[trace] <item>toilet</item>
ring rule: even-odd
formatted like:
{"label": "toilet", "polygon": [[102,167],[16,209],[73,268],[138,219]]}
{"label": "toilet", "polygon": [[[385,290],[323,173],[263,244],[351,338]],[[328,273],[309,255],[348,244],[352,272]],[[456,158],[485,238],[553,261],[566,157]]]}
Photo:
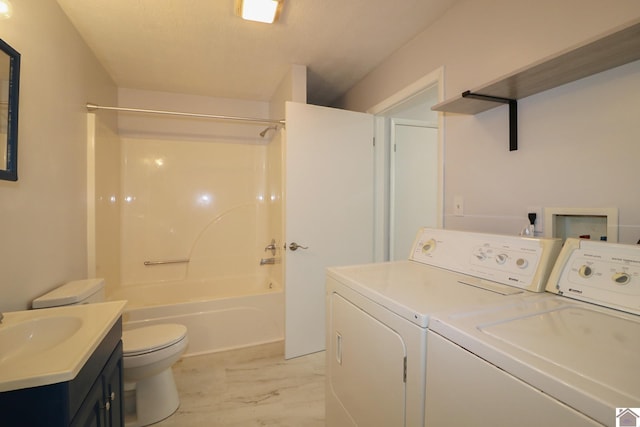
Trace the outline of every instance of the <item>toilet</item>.
{"label": "toilet", "polygon": [[[186,326],[178,324],[158,324],[132,329],[124,329],[122,338],[123,346],[124,385],[125,397],[125,427],[139,427],[155,423],[173,414],[179,406],[179,398],[171,367],[183,354],[188,343]],[[33,309],[100,302],[105,302],[104,279],[88,279],[69,282],[34,300],[32,304]]]}

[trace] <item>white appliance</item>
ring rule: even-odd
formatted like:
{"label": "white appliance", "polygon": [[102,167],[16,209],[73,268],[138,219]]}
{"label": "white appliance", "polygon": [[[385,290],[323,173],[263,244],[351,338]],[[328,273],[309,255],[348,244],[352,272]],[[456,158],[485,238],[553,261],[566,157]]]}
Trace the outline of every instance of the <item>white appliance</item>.
{"label": "white appliance", "polygon": [[575,239],[567,239],[549,279],[546,290],[550,293],[472,311],[434,315],[429,328],[427,357],[426,426],[445,426],[453,416],[460,425],[576,426],[625,425],[616,417],[637,414],[640,403],[640,247]]}
{"label": "white appliance", "polygon": [[560,248],[560,241],[556,239],[537,239],[436,229],[421,229],[417,235],[409,260],[374,264],[331,268],[327,271],[326,424],[332,427],[352,426],[371,427],[424,426],[425,379],[427,344],[427,328],[431,313],[451,309],[490,303],[542,291]]}

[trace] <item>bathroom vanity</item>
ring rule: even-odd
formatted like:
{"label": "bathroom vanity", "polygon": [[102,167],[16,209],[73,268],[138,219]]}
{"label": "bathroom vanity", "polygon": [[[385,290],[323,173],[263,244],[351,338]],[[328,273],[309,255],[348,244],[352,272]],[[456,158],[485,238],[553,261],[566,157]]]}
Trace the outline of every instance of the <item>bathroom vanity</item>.
{"label": "bathroom vanity", "polygon": [[[0,413],[2,417],[0,424],[10,426],[45,426],[49,427],[76,426],[124,426],[123,367],[121,335],[122,330],[121,307],[113,306],[111,310],[113,319],[108,320],[106,313],[100,325],[105,331],[94,336],[95,343],[87,347],[78,347],[79,341],[74,342],[73,337],[64,340],[71,347],[54,351],[49,349],[38,351],[40,356],[50,356],[38,358],[38,354],[26,354],[13,363],[15,365],[33,358],[29,366],[35,363],[43,364],[46,374],[13,380],[13,385],[9,386],[10,380],[3,382],[3,377],[11,375],[4,369],[10,368],[12,356],[0,357],[0,387],[5,386],[0,393]],[[56,371],[57,359],[64,356],[64,351],[72,351],[68,355],[68,359],[77,359],[78,372],[73,367],[67,372]],[[77,316],[83,319],[81,329],[94,320],[86,316]],[[0,344],[4,344],[3,340],[7,334],[0,335]],[[56,379],[61,375],[67,379],[60,381]],[[75,361],[69,360],[69,366],[76,365]],[[55,347],[69,347],[61,343]],[[3,327],[12,325],[0,325],[0,332]],[[50,310],[36,310],[41,313]],[[79,331],[72,335],[82,335]],[[98,317],[94,311],[91,316]]]}

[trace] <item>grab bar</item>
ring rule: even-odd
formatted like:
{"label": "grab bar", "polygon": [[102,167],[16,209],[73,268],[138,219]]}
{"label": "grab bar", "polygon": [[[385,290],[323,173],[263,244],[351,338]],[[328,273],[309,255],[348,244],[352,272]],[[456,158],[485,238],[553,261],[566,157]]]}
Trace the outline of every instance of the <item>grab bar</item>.
{"label": "grab bar", "polygon": [[172,260],[152,261],[144,261],[143,265],[148,266],[163,265],[167,264],[188,263],[189,263],[190,259],[178,259],[176,260]]}

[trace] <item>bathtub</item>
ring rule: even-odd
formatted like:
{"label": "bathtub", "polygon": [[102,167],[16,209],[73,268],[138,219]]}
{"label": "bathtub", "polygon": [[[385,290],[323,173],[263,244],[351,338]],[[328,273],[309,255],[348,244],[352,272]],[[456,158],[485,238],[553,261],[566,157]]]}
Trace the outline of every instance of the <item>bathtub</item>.
{"label": "bathtub", "polygon": [[174,281],[140,285],[123,286],[108,295],[108,300],[128,300],[123,317],[125,329],[161,323],[177,323],[185,325],[188,330],[189,343],[184,356],[192,356],[274,342],[283,340],[284,332],[284,295],[281,285],[268,279],[253,277],[231,278],[203,281]]}

